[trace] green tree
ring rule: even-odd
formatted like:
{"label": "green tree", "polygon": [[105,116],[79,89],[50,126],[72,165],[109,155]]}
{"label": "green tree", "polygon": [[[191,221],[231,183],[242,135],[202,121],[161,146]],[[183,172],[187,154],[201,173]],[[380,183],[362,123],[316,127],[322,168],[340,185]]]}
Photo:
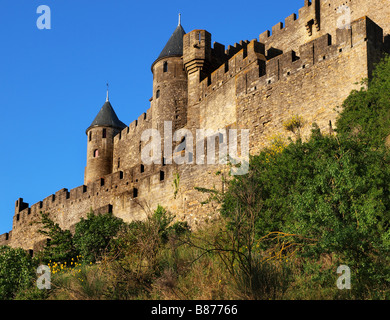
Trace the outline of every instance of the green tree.
{"label": "green tree", "polygon": [[336,123],[337,131],[340,136],[357,136],[366,143],[378,147],[383,146],[385,140],[390,134],[390,56],[386,55],[382,61],[376,67],[371,80],[367,79],[363,80],[361,90],[354,90],[344,102],[342,106],[342,110]]}
{"label": "green tree", "polygon": [[45,213],[41,213],[41,218],[40,222],[42,225],[38,232],[44,235],[49,239],[47,244],[44,248],[42,252],[38,253],[38,257],[42,262],[47,263],[51,260],[59,263],[70,262],[72,258],[76,257],[78,253],[74,245],[73,240],[72,233],[68,230],[62,230],[59,225],[59,224],[50,219],[49,214]]}
{"label": "green tree", "polygon": [[0,246],[0,300],[12,300],[19,291],[24,290],[30,287],[35,278],[35,272],[37,267],[30,256],[22,249],[16,249],[6,246]]}
{"label": "green tree", "polygon": [[111,213],[96,215],[92,211],[88,214],[87,219],[82,218],[76,225],[75,232],[73,239],[75,247],[80,253],[85,261],[90,262],[95,262],[102,254],[104,250],[108,247],[111,240],[118,232],[121,227],[124,223],[122,219],[116,217]]}
{"label": "green tree", "polygon": [[355,276],[359,276],[362,283],[367,280],[377,284],[381,281],[388,281],[386,274],[389,270],[390,236],[390,156],[388,151],[384,149],[375,150],[358,139],[343,139],[332,136],[323,136],[316,128],[306,144],[299,140],[286,147],[283,151],[270,158],[266,151],[251,159],[250,171],[248,175],[235,177],[225,195],[222,205],[222,214],[230,219],[238,212],[246,212],[257,215],[256,227],[257,237],[263,250],[268,250],[277,243],[279,249],[282,240],[285,255],[294,251],[303,257],[318,258],[323,254],[335,254],[346,264],[355,270]]}

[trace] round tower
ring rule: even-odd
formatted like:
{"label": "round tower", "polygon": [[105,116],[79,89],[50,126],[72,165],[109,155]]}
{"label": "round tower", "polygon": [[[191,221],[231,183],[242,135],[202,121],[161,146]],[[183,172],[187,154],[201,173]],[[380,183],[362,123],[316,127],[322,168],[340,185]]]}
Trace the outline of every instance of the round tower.
{"label": "round tower", "polygon": [[152,108],[152,124],[153,128],[159,130],[162,134],[164,126],[164,121],[172,121],[172,129],[175,130],[185,126],[186,122],[187,98],[187,76],[184,68],[183,59],[183,37],[186,33],[181,25],[179,14],[179,23],[169,40],[158,57],[154,62],[151,67],[153,75],[153,96],[151,104]]}
{"label": "round tower", "polygon": [[107,90],[107,98],[105,103],[92,123],[86,131],[88,141],[87,146],[87,164],[85,170],[84,183],[85,185],[98,179],[108,174],[112,173],[113,163],[113,145],[114,137],[127,126],[119,120],[109,101]]}

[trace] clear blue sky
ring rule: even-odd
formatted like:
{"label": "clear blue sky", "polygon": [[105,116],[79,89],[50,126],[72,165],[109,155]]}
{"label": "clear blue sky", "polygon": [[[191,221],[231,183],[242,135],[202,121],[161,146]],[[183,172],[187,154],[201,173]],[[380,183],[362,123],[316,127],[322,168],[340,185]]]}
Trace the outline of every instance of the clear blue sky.
{"label": "clear blue sky", "polygon": [[[150,68],[177,25],[179,11],[182,15],[182,25],[186,32],[196,29],[205,29],[212,34],[212,40],[227,45],[244,40],[258,39],[259,34],[286,18],[303,6],[304,0],[287,0],[271,1],[255,0],[237,1],[223,0],[171,1],[81,0],[2,0],[0,7],[0,84],[1,110],[0,171],[1,175],[0,194],[0,234],[11,231],[15,201],[20,197],[31,205],[63,188],[71,189],[83,184],[87,140],[85,132],[105,101],[106,83],[110,83],[110,100],[118,116],[124,123],[129,124],[149,107],[149,100],[152,95],[152,74]],[[39,16],[36,12],[39,5],[48,5],[51,10],[51,30],[39,30],[35,24]]]}

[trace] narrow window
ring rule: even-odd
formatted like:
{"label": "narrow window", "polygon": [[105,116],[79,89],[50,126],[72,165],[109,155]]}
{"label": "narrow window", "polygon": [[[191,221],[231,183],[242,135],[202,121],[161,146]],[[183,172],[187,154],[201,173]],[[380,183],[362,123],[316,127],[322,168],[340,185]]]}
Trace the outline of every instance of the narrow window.
{"label": "narrow window", "polygon": [[140,171],[142,174],[145,170],[144,166],[142,163],[140,167]]}
{"label": "narrow window", "polygon": [[160,171],[160,181],[164,181],[165,176],[165,172],[164,171]]}
{"label": "narrow window", "polygon": [[89,141],[93,140],[92,139],[92,132],[90,130],[89,135]]}
{"label": "narrow window", "polygon": [[104,127],[103,130],[102,138],[106,138],[106,130]]}
{"label": "narrow window", "polygon": [[124,177],[124,175],[123,171],[120,171],[119,179],[120,177],[121,181]]}
{"label": "narrow window", "polygon": [[160,90],[157,90],[156,93],[156,99],[160,97]]}
{"label": "narrow window", "polygon": [[133,198],[137,198],[138,196],[138,189],[137,188],[133,188]]}
{"label": "narrow window", "polygon": [[120,158],[118,158],[117,167],[119,170],[120,166]]}
{"label": "narrow window", "polygon": [[99,157],[99,153],[98,149],[95,149],[93,155],[94,159],[95,158]]}
{"label": "narrow window", "polygon": [[164,62],[163,67],[163,72],[167,72],[168,70],[168,62],[166,62],[168,61]]}

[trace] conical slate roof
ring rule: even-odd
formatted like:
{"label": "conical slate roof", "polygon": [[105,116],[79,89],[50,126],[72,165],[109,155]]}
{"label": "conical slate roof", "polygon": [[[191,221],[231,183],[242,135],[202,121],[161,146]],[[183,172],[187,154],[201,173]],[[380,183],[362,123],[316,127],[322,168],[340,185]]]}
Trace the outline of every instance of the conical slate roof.
{"label": "conical slate roof", "polygon": [[183,36],[186,34],[183,28],[180,23],[179,24],[173,33],[163,49],[158,57],[156,61],[162,58],[172,56],[182,56],[183,54]]}
{"label": "conical slate roof", "polygon": [[119,120],[112,106],[108,100],[107,98],[107,100],[97,115],[92,123],[88,128],[86,131],[87,131],[93,127],[103,126],[116,128],[117,129],[121,130],[127,127],[124,123]]}

